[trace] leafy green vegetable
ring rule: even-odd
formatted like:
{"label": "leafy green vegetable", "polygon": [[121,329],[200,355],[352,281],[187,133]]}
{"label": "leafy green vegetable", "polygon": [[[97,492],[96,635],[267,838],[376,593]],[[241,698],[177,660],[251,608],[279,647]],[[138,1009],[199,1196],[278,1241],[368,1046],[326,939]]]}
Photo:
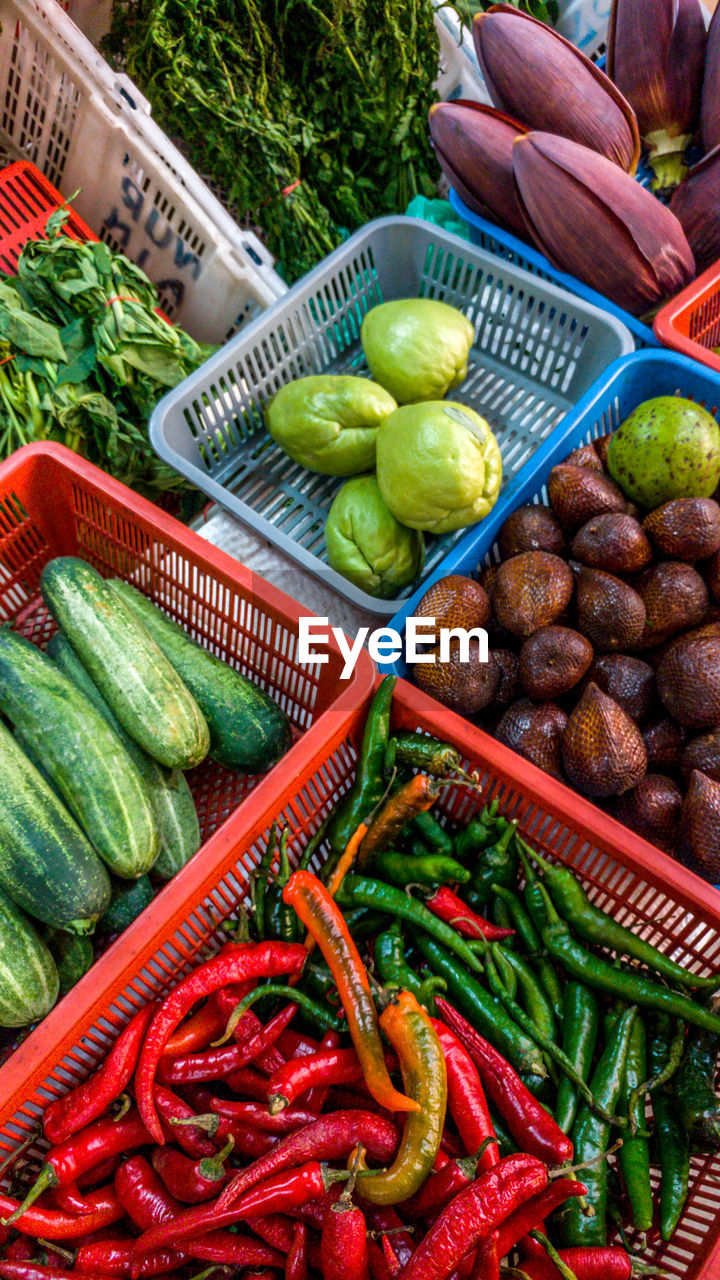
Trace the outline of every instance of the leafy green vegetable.
{"label": "leafy green vegetable", "polygon": [[185,481],[158,459],[148,442],[147,419],[161,396],[205,360],[212,350],[165,322],[155,312],[158,302],[155,288],[137,266],[102,243],[79,243],[62,234],[68,210],[60,210],[47,221],[46,238],[26,244],[18,264],[18,276],[0,281],[0,456],[5,456],[23,444],[36,439],[56,439],[100,465],[125,482],[151,494],[185,487]]}

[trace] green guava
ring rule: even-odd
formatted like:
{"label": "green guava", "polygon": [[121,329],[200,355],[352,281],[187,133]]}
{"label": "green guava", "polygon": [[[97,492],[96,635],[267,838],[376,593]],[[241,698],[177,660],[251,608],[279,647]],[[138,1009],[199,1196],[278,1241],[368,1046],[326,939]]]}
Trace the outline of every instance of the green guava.
{"label": "green guava", "polygon": [[473,524],[488,514],[497,499],[502,477],[502,460],[498,444],[487,422],[470,408],[460,403],[433,401],[399,408],[385,420],[379,432],[377,446],[377,479],[382,497],[395,518],[409,527],[440,534]]}
{"label": "green guava", "polygon": [[313,375],[291,382],[280,388],[265,408],[265,424],[270,435],[293,460],[311,471],[334,476],[353,475],[374,468],[377,432],[382,421],[397,407],[394,399],[383,387],[366,378],[341,375]]}
{"label": "green guava", "polygon": [[334,499],[328,515],[325,530],[325,539],[329,565],[368,594],[383,599],[391,599],[418,577],[424,565],[424,538],[421,532],[405,527],[394,518],[382,498],[374,474],[354,477],[343,485]]}
{"label": "green guava", "polygon": [[709,412],[694,402],[674,396],[661,396],[644,402],[635,409],[612,436],[608,448],[608,468],[611,476],[629,498],[646,508],[653,508],[676,498],[712,496],[720,481],[720,428]]}
{"label": "green guava", "polygon": [[390,392],[400,405],[422,401],[442,399],[448,391],[458,386],[466,376],[468,358],[474,337],[474,327],[459,310],[442,302],[430,299],[416,298],[395,300],[378,305],[365,315],[361,329],[361,341],[372,377]]}

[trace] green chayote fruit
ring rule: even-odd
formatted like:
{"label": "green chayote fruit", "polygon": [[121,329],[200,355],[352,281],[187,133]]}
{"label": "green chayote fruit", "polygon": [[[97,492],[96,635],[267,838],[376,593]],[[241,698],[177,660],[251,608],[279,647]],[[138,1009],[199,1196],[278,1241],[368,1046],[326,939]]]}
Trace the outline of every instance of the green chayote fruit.
{"label": "green chayote fruit", "polygon": [[329,512],[324,533],[329,565],[352,583],[369,594],[382,599],[391,599],[420,575],[424,562],[424,538],[420,531],[407,528],[394,518],[382,498],[375,475],[363,475],[350,480],[338,491]]}
{"label": "green chayote fruit", "polygon": [[473,524],[488,514],[497,499],[502,477],[502,460],[498,444],[487,422],[470,408],[460,403],[434,401],[400,408],[388,417],[380,429],[377,447],[377,479],[382,497],[396,519],[410,527],[440,534]]}
{"label": "green chayote fruit", "polygon": [[624,421],[611,437],[608,449],[608,467],[610,474],[627,496],[644,507],[654,508],[670,500],[687,497],[711,497],[720,481],[720,428],[710,413],[694,402],[674,396],[661,396],[641,403]]}
{"label": "green chayote fruit", "polygon": [[466,375],[468,358],[474,337],[474,327],[459,310],[442,302],[424,298],[394,300],[378,305],[365,315],[361,329],[361,341],[372,377],[392,394],[399,404],[442,399],[446,393],[460,384]]}
{"label": "green chayote fruit", "polygon": [[270,435],[294,461],[314,472],[337,476],[353,475],[374,468],[377,432],[383,420],[397,407],[394,399],[384,388],[366,378],[340,375],[315,375],[299,379],[280,388],[265,409],[265,424]]}

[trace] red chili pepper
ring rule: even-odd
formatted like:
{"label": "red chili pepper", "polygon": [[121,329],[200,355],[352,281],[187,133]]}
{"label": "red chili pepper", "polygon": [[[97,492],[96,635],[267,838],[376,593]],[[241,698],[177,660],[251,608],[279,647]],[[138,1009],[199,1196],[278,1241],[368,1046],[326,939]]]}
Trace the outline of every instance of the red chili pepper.
{"label": "red chili pepper", "polygon": [[475,938],[483,937],[488,940],[497,941],[514,936],[515,930],[500,927],[486,920],[468,907],[466,903],[447,886],[442,886],[424,903],[435,916],[454,927],[456,931],[466,937]]}
{"label": "red chili pepper", "polygon": [[309,1123],[313,1123],[317,1117],[314,1112],[297,1108],[288,1108],[273,1116],[266,1107],[256,1103],[224,1099],[214,1096],[211,1100],[211,1110],[218,1115],[246,1124],[254,1128],[272,1133],[288,1133]]}
{"label": "red chili pepper", "polygon": [[82,1242],[78,1249],[75,1261],[75,1270],[80,1273],[91,1272],[99,1272],[118,1277],[131,1277],[139,1266],[142,1277],[161,1275],[176,1270],[188,1260],[189,1255],[169,1249],[146,1255],[139,1261],[130,1254],[129,1247],[132,1241],[127,1237],[114,1240]]}
{"label": "red chili pepper", "polygon": [[416,1245],[410,1232],[394,1207],[375,1205],[368,1203],[365,1207],[365,1216],[372,1230],[376,1232],[391,1234],[394,1250],[402,1266],[406,1265],[415,1250]]}
{"label": "red chili pepper", "polygon": [[400,1273],[402,1266],[388,1236],[384,1234],[381,1237],[381,1245],[387,1266],[389,1276],[394,1280]]}
{"label": "red chili pepper", "polygon": [[137,1012],[119,1035],[102,1066],[87,1079],[63,1096],[50,1103],[43,1114],[43,1132],[49,1142],[55,1145],[62,1143],[105,1113],[113,1102],[123,1093],[130,1081],[136,1066],[144,1036],[156,1009],[155,1004],[148,1004]]}
{"label": "red chili pepper", "polygon": [[283,900],[294,908],[299,918],[315,940],[329,966],[344,1008],[350,1035],[363,1069],[363,1077],[372,1095],[378,1103],[391,1111],[411,1112],[420,1110],[419,1104],[396,1090],[392,1084],[385,1062],[378,1024],[378,1018],[365,968],[341,912],[323,884],[311,873],[300,869],[293,874],[283,890]]}
{"label": "red chili pepper", "polygon": [[[77,1280],[76,1274],[71,1271],[28,1261],[0,1260],[0,1277],[4,1277],[4,1280]],[[96,1274],[92,1280],[104,1280],[103,1276]]]}
{"label": "red chili pepper", "polygon": [[285,1267],[285,1280],[308,1280],[307,1237],[307,1229],[304,1223],[299,1222],[294,1225],[291,1245],[287,1253]]}
{"label": "red chili pepper", "polygon": [[471,1183],[477,1175],[479,1164],[477,1156],[449,1160],[440,1170],[430,1175],[420,1190],[402,1204],[403,1215],[411,1221],[418,1221],[438,1214],[452,1198]]}
{"label": "red chili pepper", "polygon": [[[255,983],[235,984],[235,985],[221,989],[213,998],[219,1010],[224,1016],[227,1024],[244,996],[254,987]],[[233,1028],[231,1037],[238,1043],[245,1044],[262,1032],[263,1024],[253,1010],[246,1010]],[[255,1060],[260,1069],[268,1073],[279,1068],[287,1059],[275,1043],[261,1048],[255,1056]]]}
{"label": "red chili pepper", "polygon": [[261,1102],[267,1102],[270,1094],[270,1088],[268,1080],[252,1067],[245,1067],[225,1077],[225,1082],[230,1089],[241,1096]]}
{"label": "red chili pepper", "polygon": [[153,1167],[171,1195],[184,1204],[201,1203],[217,1195],[229,1176],[224,1165],[234,1146],[234,1139],[230,1137],[222,1150],[212,1157],[207,1157],[195,1162],[176,1148],[168,1147],[156,1148],[151,1157]]}
{"label": "red chili pepper", "polygon": [[[291,1028],[282,1034],[278,1041],[278,1047],[287,1060],[293,1057],[317,1053],[322,1044],[306,1034]],[[325,1035],[337,1036],[337,1032],[329,1032]]]}
{"label": "red chili pepper", "polygon": [[397,1150],[399,1134],[395,1126],[387,1119],[365,1110],[351,1110],[331,1113],[282,1139],[269,1154],[235,1176],[219,1196],[218,1211],[222,1212],[252,1187],[268,1178],[310,1160],[333,1161],[346,1159],[358,1142],[362,1142],[368,1156],[384,1163],[390,1161]]}
{"label": "red chili pepper", "polygon": [[[314,1041],[306,1040],[307,1048],[298,1046],[294,1054],[288,1055],[297,1057],[308,1056],[324,1050],[330,1050],[339,1047],[340,1041],[340,1035],[332,1030],[328,1030],[324,1035],[319,1045]],[[305,1109],[319,1115],[324,1109],[329,1091],[330,1085],[319,1085],[307,1092],[304,1101]]]}
{"label": "red chili pepper", "polygon": [[239,1198],[230,1209],[220,1212],[217,1200],[183,1210],[171,1220],[147,1230],[133,1246],[138,1254],[164,1247],[169,1243],[185,1245],[187,1241],[196,1241],[199,1236],[206,1237],[206,1232],[270,1213],[286,1213],[294,1207],[323,1197],[329,1185],[345,1175],[325,1168],[317,1161],[312,1161],[268,1180]]}
{"label": "red chili pepper", "polygon": [[441,1147],[443,1151],[450,1158],[460,1159],[464,1153],[464,1148],[457,1137],[445,1127],[441,1139]]}
{"label": "red chili pepper", "polygon": [[507,1124],[512,1136],[524,1150],[551,1164],[562,1164],[572,1159],[573,1145],[569,1138],[559,1127],[551,1115],[529,1091],[517,1074],[496,1049],[491,1045],[451,1006],[442,997],[436,997],[436,1004],[443,1020],[451,1028],[467,1050],[479,1073],[485,1090]]}
{"label": "red chili pepper", "polygon": [[311,1056],[304,1056],[290,1061],[270,1077],[270,1107],[277,1112],[314,1087],[320,1085],[327,1086],[358,1083],[363,1079],[362,1066],[354,1049],[333,1049],[322,1050]]}
{"label": "red chili pepper", "polygon": [[369,1239],[367,1243],[368,1255],[369,1273],[372,1280],[394,1280],[391,1274],[382,1248],[378,1245],[376,1241]]}
{"label": "red chili pepper", "polygon": [[238,944],[228,944],[216,956],[187,975],[169,994],[150,1024],[140,1055],[135,1078],[136,1095],[140,1113],[150,1133],[160,1146],[165,1140],[153,1097],[155,1077],[164,1048],[173,1032],[195,1003],[230,983],[300,973],[306,953],[299,944],[268,942],[249,947]]}
{"label": "red chili pepper", "polygon": [[519,1154],[506,1157],[456,1196],[442,1212],[415,1252],[402,1273],[402,1280],[445,1280],[467,1254],[493,1233],[515,1208],[543,1190],[547,1182],[547,1170],[540,1160],[532,1156]]}
{"label": "red chili pepper", "polygon": [[215,1145],[206,1134],[190,1125],[179,1125],[175,1123],[178,1119],[185,1121],[194,1119],[195,1113],[190,1105],[171,1090],[159,1084],[155,1086],[154,1095],[156,1109],[162,1120],[164,1132],[188,1154],[197,1158],[214,1155],[216,1149]]}
{"label": "red chili pepper", "polygon": [[368,1269],[367,1242],[367,1231],[365,1217],[362,1211],[354,1205],[347,1190],[326,1208],[321,1238],[321,1263],[323,1280],[366,1280]]}
{"label": "red chili pepper", "polygon": [[[622,1247],[602,1247],[588,1248],[579,1247],[560,1251],[559,1255],[562,1260],[574,1273],[578,1280],[631,1280],[633,1270],[631,1258]],[[521,1268],[530,1280],[559,1280],[561,1273],[549,1258],[542,1259],[538,1257],[522,1262]]]}
{"label": "red chili pepper", "polygon": [[[474,1155],[488,1137],[494,1137],[495,1133],[481,1081],[475,1064],[464,1046],[453,1032],[439,1020],[432,1019],[432,1024],[438,1036],[446,1062],[448,1095],[448,1107],[468,1155]],[[492,1167],[499,1161],[499,1150],[496,1142],[487,1147],[480,1158],[479,1166],[480,1172]]]}
{"label": "red chili pepper", "polygon": [[[159,1248],[176,1247],[178,1242],[175,1237],[174,1226],[188,1211],[169,1194],[144,1156],[134,1156],[119,1169],[115,1179],[118,1196],[126,1212],[136,1226],[147,1235],[154,1231],[163,1232],[167,1238]],[[194,1239],[184,1244],[181,1252],[195,1258],[238,1266],[274,1266],[281,1262],[278,1252],[263,1243],[219,1229],[223,1224],[211,1215],[202,1239]],[[130,1241],[130,1255],[136,1260],[147,1252],[157,1252],[153,1246],[147,1250],[138,1247],[139,1241]],[[204,1211],[207,1206],[201,1205],[199,1209]]]}
{"label": "red chili pepper", "polygon": [[85,1195],[80,1191],[77,1183],[72,1183],[64,1187],[57,1187],[53,1189],[53,1199],[58,1208],[64,1213],[82,1216],[104,1210],[109,1211],[117,1205],[117,1198],[113,1185],[107,1185]]}
{"label": "red chili pepper", "polygon": [[13,1241],[8,1246],[5,1252],[5,1257],[9,1260],[19,1261],[32,1259],[35,1255],[38,1247],[36,1241],[25,1235],[20,1235]]}
{"label": "red chili pepper", "polygon": [[151,1141],[150,1136],[136,1110],[132,1110],[119,1121],[107,1117],[98,1120],[56,1147],[49,1149],[37,1180],[20,1207],[6,1220],[5,1225],[16,1220],[26,1208],[33,1204],[46,1188],[68,1185],[76,1181],[79,1176],[110,1156],[126,1152]]}
{"label": "red chili pepper", "polygon": [[[89,1212],[82,1216],[68,1214],[57,1210],[34,1206],[22,1212],[21,1230],[24,1234],[38,1238],[50,1240],[74,1239],[80,1236],[84,1237],[117,1222],[124,1217],[124,1211],[115,1194],[109,1190],[102,1190],[88,1194],[87,1203],[92,1206]],[[9,1216],[13,1215],[21,1207],[18,1201],[7,1195],[0,1194],[0,1212]]]}
{"label": "red chili pepper", "polygon": [[161,1063],[159,1072],[163,1080],[172,1083],[185,1083],[197,1081],[221,1079],[238,1070],[264,1055],[297,1012],[297,1006],[291,1003],[278,1013],[264,1026],[259,1022],[256,1030],[240,1043],[214,1048],[198,1054],[175,1058],[166,1063]]}
{"label": "red chili pepper", "polygon": [[168,1040],[163,1051],[163,1056],[169,1058],[188,1054],[205,1049],[222,1034],[226,1021],[213,1001],[207,1001],[181,1025]]}
{"label": "red chili pepper", "polygon": [[477,1274],[482,1275],[481,1267],[486,1257],[493,1255],[502,1259],[532,1230],[536,1228],[553,1212],[570,1198],[586,1195],[587,1189],[584,1184],[565,1178],[559,1178],[550,1183],[542,1192],[525,1203],[511,1214],[501,1225],[492,1240],[480,1246],[478,1253],[478,1265]]}
{"label": "red chili pepper", "polygon": [[83,1189],[100,1185],[112,1178],[119,1164],[119,1157],[114,1156],[99,1164],[80,1176],[77,1181],[78,1186]]}
{"label": "red chili pepper", "polygon": [[292,1245],[295,1225],[291,1219],[279,1214],[269,1214],[264,1217],[253,1219],[251,1225],[252,1231],[268,1244],[276,1248],[283,1254],[287,1254]]}

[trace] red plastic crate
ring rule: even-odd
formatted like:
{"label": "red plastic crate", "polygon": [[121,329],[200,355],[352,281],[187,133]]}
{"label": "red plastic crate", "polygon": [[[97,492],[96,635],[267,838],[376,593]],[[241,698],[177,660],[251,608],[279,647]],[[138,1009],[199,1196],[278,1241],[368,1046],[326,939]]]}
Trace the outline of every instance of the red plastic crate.
{"label": "red plastic crate", "polygon": [[[206,647],[267,689],[284,709],[293,723],[295,743],[277,765],[262,777],[242,775],[209,760],[187,774],[198,810],[203,845],[188,865],[161,890],[145,912],[96,961],[89,973],[61,1000],[0,1069],[0,1108],[6,1117],[45,1079],[49,1044],[62,1056],[91,1028],[125,985],[125,967],[148,962],[177,927],[181,929],[180,955],[189,938],[199,947],[209,932],[209,912],[229,912],[254,861],[246,834],[259,814],[264,814],[286,779],[306,775],[332,732],[345,732],[353,711],[371,689],[376,670],[364,650],[351,678],[341,681],[344,659],[333,641],[327,663],[301,667],[297,659],[298,618],[307,610],[163,512],[61,445],[42,443],[23,447],[0,467],[0,622],[7,622],[43,648],[55,627],[38,592],[39,577],[45,563],[57,555],[79,555],[105,575],[130,578]],[[229,867],[237,864],[239,880],[217,887]]]}
{"label": "red plastic crate", "polygon": [[720,357],[713,352],[712,348],[720,345],[720,260],[689,285],[659,311],[654,321],[654,332],[662,343],[715,370],[720,372]]}
{"label": "red plastic crate", "polygon": [[[26,161],[19,161],[0,171],[0,271],[5,274],[14,274],[23,248],[27,241],[43,238],[49,216],[64,204],[63,196],[44,176],[36,166]],[[70,214],[65,226],[65,232],[75,240],[95,242],[98,238],[70,205]]]}
{"label": "red plastic crate", "polygon": [[[102,1057],[128,1016],[150,997],[161,997],[196,960],[216,948],[222,936],[221,922],[233,915],[245,896],[248,869],[257,862],[275,818],[288,825],[293,861],[352,779],[370,695],[345,722],[329,721],[323,740],[316,734],[301,767],[288,776],[275,772],[275,784],[256,791],[244,825],[244,841],[227,852],[155,930],[156,947],[146,943],[142,927],[133,926],[125,935],[126,967],[121,977],[57,1039],[45,1036],[50,1046],[41,1075],[17,1053],[5,1075],[0,1106],[0,1157],[19,1143],[38,1122],[45,1104],[84,1076]],[[698,974],[720,966],[720,896],[702,881],[540,770],[405,682],[399,680],[392,709],[395,729],[433,732],[458,747],[466,768],[480,772],[479,793],[449,786],[440,804],[446,815],[465,823],[481,805],[498,796],[502,812],[517,819],[522,833],[544,853],[573,866],[597,904]],[[693,1157],[688,1203],[672,1243],[649,1246],[644,1255],[677,1280],[717,1280],[720,1273],[720,1156]],[[159,915],[160,899],[148,910]],[[640,1239],[631,1235],[630,1240],[640,1252]],[[39,1159],[41,1143],[32,1154]]]}

